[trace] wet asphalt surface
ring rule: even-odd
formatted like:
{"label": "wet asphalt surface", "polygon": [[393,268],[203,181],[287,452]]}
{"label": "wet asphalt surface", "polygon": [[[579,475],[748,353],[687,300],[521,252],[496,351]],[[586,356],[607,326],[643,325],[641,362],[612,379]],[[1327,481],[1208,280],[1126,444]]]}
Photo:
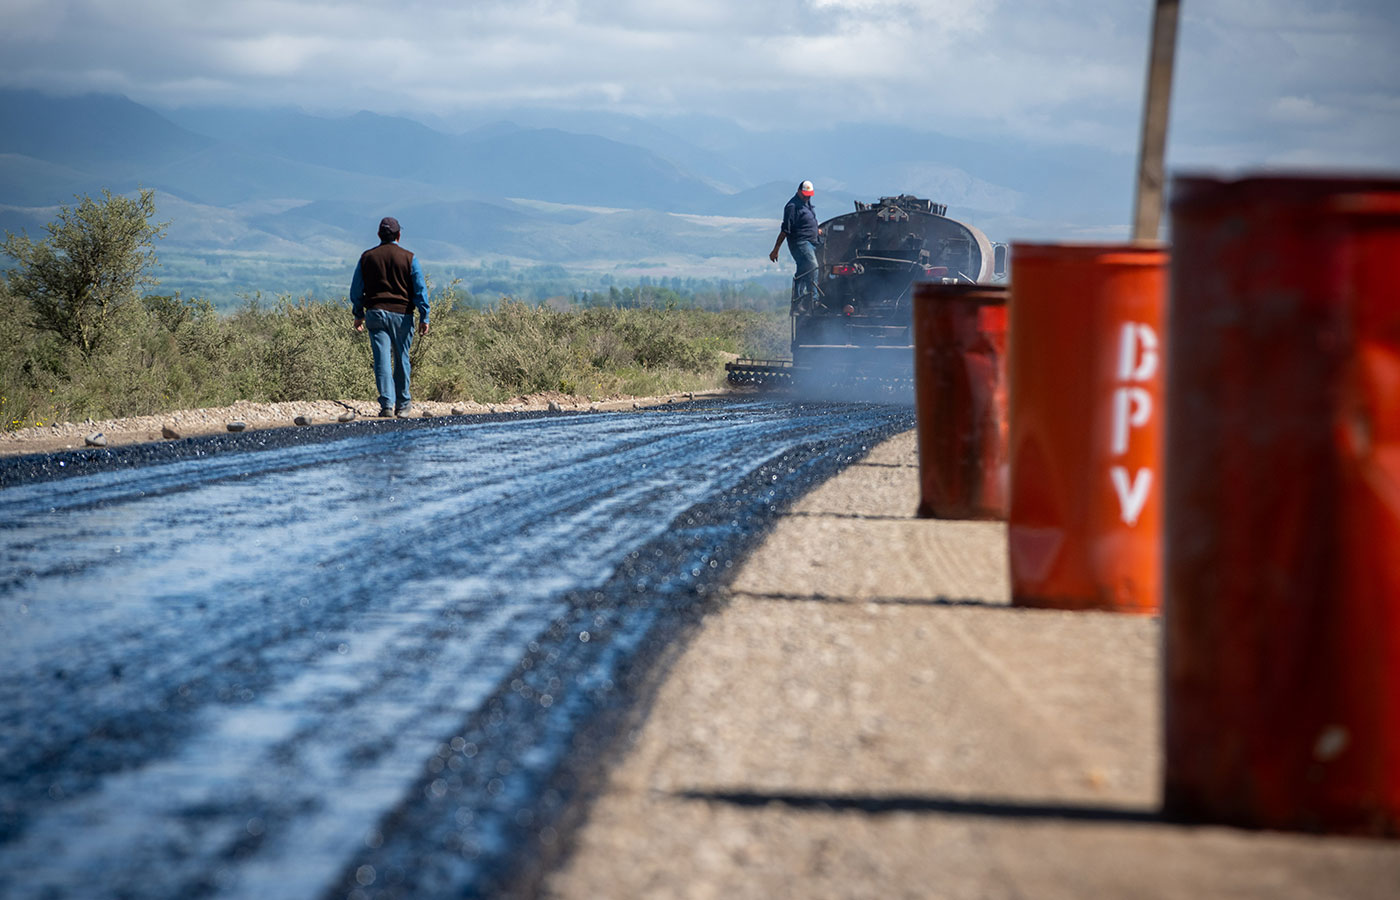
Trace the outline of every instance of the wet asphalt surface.
{"label": "wet asphalt surface", "polygon": [[628,413],[494,415],[288,429],[0,461],[0,895],[7,897],[453,897],[525,892],[565,848],[584,799],[641,711],[661,668],[778,514],[792,501],[914,421],[911,407],[729,400]]}

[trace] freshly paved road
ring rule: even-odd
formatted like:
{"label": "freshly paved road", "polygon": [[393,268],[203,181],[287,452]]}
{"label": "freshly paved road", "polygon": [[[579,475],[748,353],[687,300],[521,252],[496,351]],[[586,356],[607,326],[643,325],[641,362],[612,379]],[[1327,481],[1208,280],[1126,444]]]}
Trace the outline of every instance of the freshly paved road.
{"label": "freshly paved road", "polygon": [[688,404],[636,413],[469,417],[210,438],[118,451],[86,451],[0,463],[0,873],[6,897],[410,896],[486,894],[549,858],[575,794],[647,681],[645,673],[785,506],[885,437],[912,427],[912,411],[904,407],[732,402]]}

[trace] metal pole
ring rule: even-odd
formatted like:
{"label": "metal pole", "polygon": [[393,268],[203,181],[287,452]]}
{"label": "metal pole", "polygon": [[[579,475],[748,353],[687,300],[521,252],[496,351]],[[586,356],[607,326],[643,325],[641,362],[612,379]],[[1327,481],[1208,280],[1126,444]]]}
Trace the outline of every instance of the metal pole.
{"label": "metal pole", "polygon": [[1165,181],[1164,160],[1178,16],[1180,0],[1156,0],[1143,118],[1132,234],[1133,241],[1153,241],[1157,239],[1162,212]]}

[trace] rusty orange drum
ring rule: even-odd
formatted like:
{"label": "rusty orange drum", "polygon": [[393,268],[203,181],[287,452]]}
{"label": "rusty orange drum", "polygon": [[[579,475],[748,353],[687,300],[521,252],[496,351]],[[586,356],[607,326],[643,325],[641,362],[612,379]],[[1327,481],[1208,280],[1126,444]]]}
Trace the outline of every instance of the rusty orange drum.
{"label": "rusty orange drum", "polygon": [[920,477],[919,516],[952,519],[1005,519],[1007,472],[1007,390],[1006,381],[1007,288],[1002,285],[924,283],[917,286],[913,311],[915,389]]}
{"label": "rusty orange drum", "polygon": [[1174,242],[1165,526],[1165,806],[1169,816],[1250,827],[1400,835],[1400,179],[1261,177],[1236,180],[1180,178],[1173,183],[1172,224]]}
{"label": "rusty orange drum", "polygon": [[1022,606],[1155,613],[1159,608],[1163,351],[1167,251],[1156,245],[1088,245],[1016,243],[1012,247],[1012,298],[1010,306],[1010,498],[1008,544],[1013,603]]}

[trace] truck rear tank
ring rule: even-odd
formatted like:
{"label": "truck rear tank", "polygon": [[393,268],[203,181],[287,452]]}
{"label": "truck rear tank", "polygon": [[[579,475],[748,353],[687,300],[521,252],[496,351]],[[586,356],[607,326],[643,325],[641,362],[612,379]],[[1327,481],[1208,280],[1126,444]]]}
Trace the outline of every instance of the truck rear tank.
{"label": "truck rear tank", "polygon": [[795,282],[791,308],[791,360],[740,359],[725,366],[730,384],[775,388],[792,387],[834,396],[908,394],[912,384],[912,298],[914,285],[920,281],[985,282],[1004,275],[1004,248],[993,244],[979,229],[946,216],[946,205],[904,194],[869,203],[855,202],[855,211],[821,222],[823,242],[817,249],[818,293],[814,298],[798,294]]}

